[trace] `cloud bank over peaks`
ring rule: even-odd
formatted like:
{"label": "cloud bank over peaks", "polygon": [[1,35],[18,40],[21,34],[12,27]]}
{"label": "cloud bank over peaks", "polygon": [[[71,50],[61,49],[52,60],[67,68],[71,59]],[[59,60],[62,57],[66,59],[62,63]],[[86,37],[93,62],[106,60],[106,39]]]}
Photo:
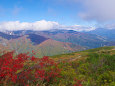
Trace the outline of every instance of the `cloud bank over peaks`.
{"label": "cloud bank over peaks", "polygon": [[41,21],[32,22],[34,23],[26,22],[15,21],[1,22],[0,25],[0,31],[12,31],[23,30],[27,30],[42,31],[48,30],[59,29],[74,30],[77,31],[88,31],[96,29],[93,27],[89,27],[78,25],[74,25],[70,26],[62,25],[57,22],[52,21],[40,20]]}
{"label": "cloud bank over peaks", "polygon": [[96,28],[91,26],[91,27],[84,26],[78,25],[74,25],[70,26],[63,26],[63,29],[69,30],[73,30],[81,32],[82,31],[89,31],[97,29]]}
{"label": "cloud bank over peaks", "polygon": [[41,21],[37,21],[32,23],[26,22],[15,21],[1,22],[0,25],[0,30],[7,30],[11,31],[20,30],[39,30],[37,31],[45,30],[49,30],[55,27],[59,26],[60,25],[56,22],[42,20]]}

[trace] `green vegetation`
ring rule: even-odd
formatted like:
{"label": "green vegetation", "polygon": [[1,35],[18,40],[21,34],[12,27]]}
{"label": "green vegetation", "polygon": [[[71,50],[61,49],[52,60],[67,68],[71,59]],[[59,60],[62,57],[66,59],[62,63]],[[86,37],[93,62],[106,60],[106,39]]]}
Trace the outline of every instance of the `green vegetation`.
{"label": "green vegetation", "polygon": [[[69,86],[73,83],[76,83],[72,80],[75,78],[82,81],[81,84],[84,86],[115,86],[115,51],[114,47],[102,47],[100,48],[92,49],[84,51],[74,53],[70,54],[66,54],[58,55],[56,59],[56,56],[51,57],[54,58],[57,62],[60,58],[60,61],[64,61],[63,65],[62,63],[60,64],[62,69],[63,69],[62,73],[63,77],[66,77],[64,78],[63,78],[65,82],[64,83],[62,79],[61,81],[63,82],[59,82],[65,84],[64,86]],[[76,57],[80,56],[82,57],[78,58]],[[65,66],[64,64],[65,62]]]}
{"label": "green vegetation", "polygon": [[[58,55],[50,57],[44,56],[46,57],[40,58],[36,58],[33,56],[29,56],[26,54],[20,54],[14,57],[12,52],[4,54],[0,56],[0,85],[5,86],[115,86],[115,47],[113,46],[111,47],[104,47],[82,51],[66,54]],[[34,51],[33,50],[33,55],[35,55]]]}
{"label": "green vegetation", "polygon": [[82,84],[85,86],[102,86],[100,85],[105,86],[113,86],[113,83],[115,86],[115,55],[102,54],[92,53],[93,54],[89,54],[89,58],[88,58],[84,61],[78,61],[78,63],[77,61],[78,65],[76,65],[76,61],[71,63],[73,64],[72,65],[73,69],[75,69],[76,70],[77,78],[79,78],[84,81],[83,82]]}
{"label": "green vegetation", "polygon": [[102,50],[106,51],[104,50],[110,50],[114,48],[113,46],[105,46],[107,47],[103,47],[92,49],[87,50],[84,52],[88,51],[89,52],[93,52]]}

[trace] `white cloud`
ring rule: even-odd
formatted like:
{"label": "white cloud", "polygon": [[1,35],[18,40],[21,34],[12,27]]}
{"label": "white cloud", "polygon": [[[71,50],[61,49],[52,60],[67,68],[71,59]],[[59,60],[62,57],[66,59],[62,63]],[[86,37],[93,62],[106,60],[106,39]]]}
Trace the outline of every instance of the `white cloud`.
{"label": "white cloud", "polygon": [[88,31],[95,30],[95,27],[89,27],[78,25],[75,25],[71,26],[63,26],[63,29],[71,30],[80,31]]}
{"label": "white cloud", "polygon": [[8,30],[12,31],[19,30],[40,30],[38,31],[43,30],[49,30],[59,25],[57,22],[48,21],[42,20],[41,21],[37,21],[32,23],[26,22],[14,21],[4,22],[0,23],[0,30]]}
{"label": "white cloud", "polygon": [[[54,4],[58,6],[62,5],[65,6],[66,9],[69,9],[67,8],[74,10],[74,12],[78,12],[76,14],[82,18],[83,19],[88,21],[91,20],[99,22],[99,23],[102,22],[102,23],[111,21],[115,20],[115,0],[44,0],[44,1]],[[74,16],[73,14],[72,16]]]}
{"label": "white cloud", "polygon": [[[82,18],[89,21],[89,20],[93,20],[99,22],[104,22],[108,21],[115,20],[115,0],[50,0],[51,1],[64,5],[66,5],[64,4],[68,5],[67,7],[72,9],[73,11],[73,9],[77,12],[78,12],[78,14]],[[78,10],[79,7],[80,8],[79,13]],[[79,4],[81,5],[78,7],[78,3]],[[46,0],[48,1],[50,1],[48,0]],[[53,4],[55,4],[54,2]],[[73,6],[74,5],[76,6]]]}
{"label": "white cloud", "polygon": [[112,24],[106,24],[104,27],[104,28],[109,29],[115,29],[115,23],[110,23]]}
{"label": "white cloud", "polygon": [[42,21],[37,21],[32,23],[26,22],[15,21],[3,22],[0,23],[0,31],[4,31],[8,30],[9,31],[24,30],[30,30],[41,31],[45,30],[60,29],[72,30],[81,31],[88,31],[96,29],[92,27],[87,27],[78,25],[68,26],[62,25],[57,22],[52,21],[40,20]]}
{"label": "white cloud", "polygon": [[115,0],[78,0],[81,1],[81,5],[82,4],[84,9],[82,13],[80,15],[83,19],[90,20],[95,20],[99,22],[104,22],[108,21],[115,20]]}

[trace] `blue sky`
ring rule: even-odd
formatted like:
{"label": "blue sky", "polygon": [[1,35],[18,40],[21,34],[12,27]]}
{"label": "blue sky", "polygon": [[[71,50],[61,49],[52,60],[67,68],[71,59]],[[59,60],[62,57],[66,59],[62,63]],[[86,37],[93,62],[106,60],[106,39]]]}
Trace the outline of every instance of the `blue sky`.
{"label": "blue sky", "polygon": [[79,25],[89,27],[93,27],[102,25],[107,24],[113,21],[112,26],[115,20],[115,5],[112,3],[115,3],[115,0],[0,0],[0,22],[12,22],[19,21],[19,23],[25,22],[29,22],[29,23],[43,20],[48,21],[57,22],[62,25],[70,26],[75,25]]}
{"label": "blue sky", "polygon": [[32,22],[40,20],[55,21],[56,21],[62,24],[66,25],[83,24],[88,24],[88,22],[82,20],[77,14],[77,12],[79,12],[81,8],[80,7],[79,3],[74,4],[74,7],[73,5],[72,7],[73,3],[69,4],[69,2],[66,2],[66,3],[63,1],[61,2],[49,0],[50,1],[42,0],[0,0],[0,7],[2,12],[0,14],[1,16],[0,21],[16,21],[18,20],[22,22]]}

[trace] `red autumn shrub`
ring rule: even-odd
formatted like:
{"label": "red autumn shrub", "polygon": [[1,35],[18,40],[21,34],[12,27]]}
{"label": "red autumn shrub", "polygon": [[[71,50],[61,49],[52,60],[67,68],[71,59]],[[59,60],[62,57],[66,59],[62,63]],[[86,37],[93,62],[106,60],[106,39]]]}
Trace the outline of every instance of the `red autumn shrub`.
{"label": "red autumn shrub", "polygon": [[74,86],[82,86],[81,82],[83,81],[75,79],[76,84],[75,82]]}
{"label": "red autumn shrub", "polygon": [[48,58],[50,57],[45,56],[42,58],[36,58],[33,56],[31,57],[26,54],[20,54],[16,56],[12,56],[14,55],[14,52],[9,52],[1,56],[0,57],[0,83],[5,85],[9,83],[11,83],[23,86],[26,85],[32,84],[37,85],[50,82],[54,81],[57,77],[60,77],[60,69],[58,68],[56,63],[51,59]]}
{"label": "red autumn shrub", "polygon": [[23,64],[27,59],[28,58],[25,54],[21,54],[17,56],[14,58],[13,57],[13,52],[9,52],[1,56],[0,57],[0,81],[5,81],[6,83],[9,79],[10,80],[15,83],[17,78],[17,76],[16,72],[21,69],[23,68]]}

